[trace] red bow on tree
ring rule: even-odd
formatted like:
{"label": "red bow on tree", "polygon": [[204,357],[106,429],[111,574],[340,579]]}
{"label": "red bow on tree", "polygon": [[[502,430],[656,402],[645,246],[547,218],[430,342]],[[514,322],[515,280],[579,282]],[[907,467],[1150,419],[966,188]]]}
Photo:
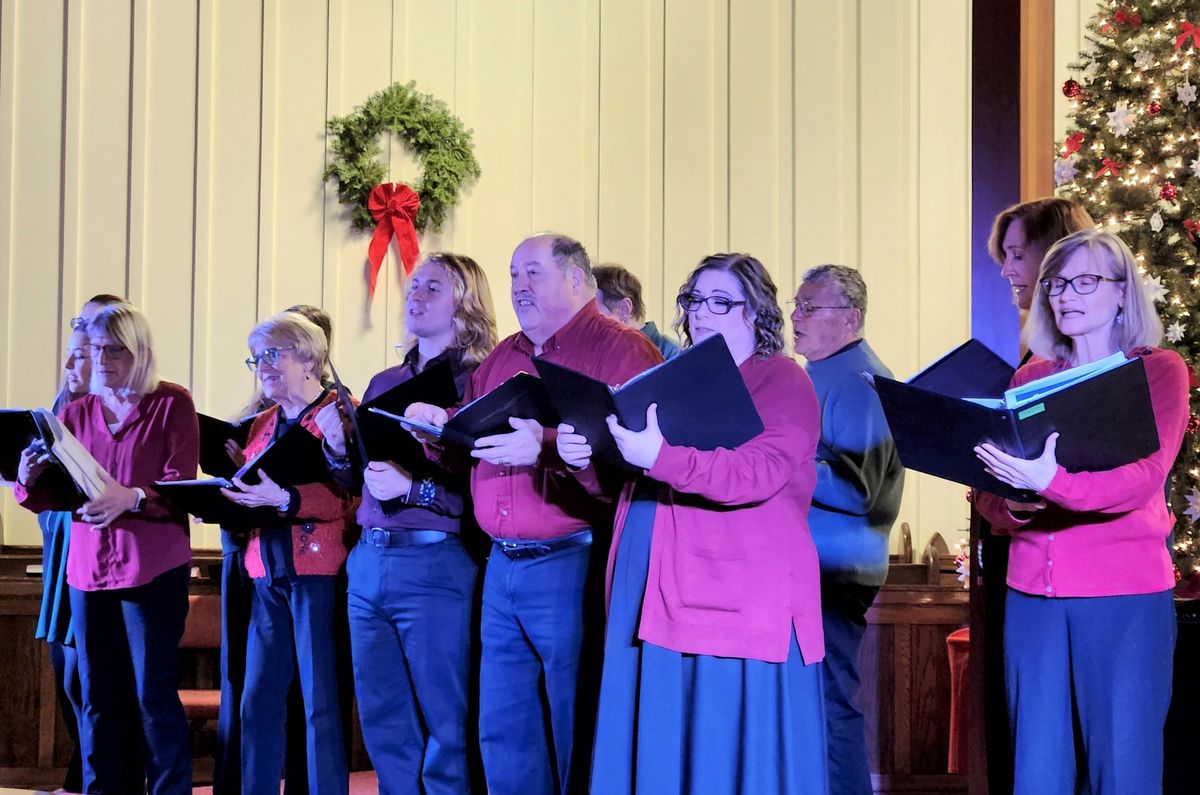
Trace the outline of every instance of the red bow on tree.
{"label": "red bow on tree", "polygon": [[1142,19],[1140,15],[1135,12],[1127,11],[1123,9],[1115,12],[1114,17],[1117,22],[1130,25],[1133,27],[1139,27],[1142,23]]}
{"label": "red bow on tree", "polygon": [[1180,24],[1180,33],[1177,37],[1174,45],[1175,49],[1181,49],[1190,37],[1193,41],[1193,45],[1200,46],[1200,26],[1193,25],[1189,22],[1185,21]]}
{"label": "red bow on tree", "polygon": [[1082,145],[1084,138],[1084,132],[1079,132],[1067,137],[1064,142],[1063,149],[1064,156],[1069,156],[1079,151]]}
{"label": "red bow on tree", "polygon": [[1182,225],[1186,231],[1189,241],[1195,242],[1197,233],[1200,233],[1200,222],[1189,219],[1184,221]]}
{"label": "red bow on tree", "polygon": [[1107,173],[1118,177],[1123,164],[1115,161],[1109,158],[1104,158],[1102,166],[1097,175],[1098,176],[1102,176]]}
{"label": "red bow on tree", "polygon": [[368,257],[371,266],[369,288],[369,295],[374,295],[379,270],[393,235],[397,238],[400,255],[406,274],[410,274],[419,256],[419,244],[414,224],[419,208],[420,202],[418,194],[404,183],[383,183],[372,189],[368,199],[368,208],[377,223],[369,248]]}

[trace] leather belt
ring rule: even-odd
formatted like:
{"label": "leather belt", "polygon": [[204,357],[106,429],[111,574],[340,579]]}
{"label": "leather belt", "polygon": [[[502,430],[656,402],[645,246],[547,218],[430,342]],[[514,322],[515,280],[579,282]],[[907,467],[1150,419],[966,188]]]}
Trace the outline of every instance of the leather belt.
{"label": "leather belt", "polygon": [[493,545],[511,560],[538,558],[563,550],[592,544],[592,531],[589,529],[558,538],[529,540],[516,540],[493,538]]}
{"label": "leather belt", "polygon": [[443,531],[431,530],[400,530],[375,527],[363,529],[361,539],[363,544],[381,548],[433,544],[445,541],[449,534]]}

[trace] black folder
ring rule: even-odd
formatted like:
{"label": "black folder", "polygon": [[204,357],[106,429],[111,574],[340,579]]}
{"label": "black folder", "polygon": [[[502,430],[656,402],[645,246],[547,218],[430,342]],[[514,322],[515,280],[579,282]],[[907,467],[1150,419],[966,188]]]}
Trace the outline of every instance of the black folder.
{"label": "black folder", "polygon": [[247,418],[238,423],[227,422],[201,413],[198,417],[200,439],[199,456],[200,469],[207,474],[217,478],[231,478],[236,474],[239,467],[229,456],[225,444],[231,440],[235,442],[241,447],[245,447],[253,417]]}
{"label": "black folder", "polygon": [[460,399],[450,363],[440,362],[409,379],[361,404],[356,411],[357,423],[366,448],[368,460],[397,462],[411,471],[414,466],[427,460],[420,445],[403,427],[370,409],[375,408],[400,417],[411,403],[418,402],[427,403],[444,408],[455,405]]}
{"label": "black folder", "polygon": [[402,421],[438,437],[442,441],[473,448],[478,438],[512,432],[509,418],[533,419],[545,427],[555,427],[559,419],[542,382],[537,377],[520,371],[489,392],[464,406],[441,428],[410,422],[396,412],[387,412],[377,408],[374,412],[377,416],[384,416],[396,421]]}
{"label": "black folder", "polygon": [[[283,487],[303,485],[328,479],[328,466],[320,441],[297,423],[283,433],[254,458],[238,469],[234,476],[251,485],[261,482],[261,473],[265,472],[271,480]],[[219,492],[221,488],[237,489],[230,478],[217,477],[203,480],[161,481],[154,484],[155,490],[189,513],[208,522],[236,528],[260,527],[280,520],[277,512],[270,508],[247,508],[232,502]]]}
{"label": "black folder", "polygon": [[1019,501],[1037,501],[1036,494],[1009,486],[987,474],[972,448],[986,441],[1015,456],[1028,459],[1041,455],[1047,436],[1058,431],[1057,460],[1068,472],[1108,470],[1144,458],[1157,451],[1160,445],[1143,361],[1138,357],[1053,394],[1014,409],[989,407],[877,375],[875,384],[903,466]]}
{"label": "black folder", "polygon": [[692,447],[701,450],[732,449],[763,432],[763,423],[722,335],[716,334],[615,388],[564,366],[536,358],[535,363],[552,401],[562,420],[588,439],[595,457],[627,468],[607,425],[606,416],[615,415],[624,427],[637,431],[646,428],[646,410],[651,403],[658,403],[657,416],[664,438],[672,445]]}
{"label": "black folder", "polygon": [[2,409],[0,413],[0,479],[11,482],[16,480],[22,452],[36,439],[42,439],[33,411],[22,409]]}
{"label": "black folder", "polygon": [[1016,371],[1007,362],[978,340],[971,338],[908,380],[908,384],[933,392],[954,397],[991,397],[1003,395]]}

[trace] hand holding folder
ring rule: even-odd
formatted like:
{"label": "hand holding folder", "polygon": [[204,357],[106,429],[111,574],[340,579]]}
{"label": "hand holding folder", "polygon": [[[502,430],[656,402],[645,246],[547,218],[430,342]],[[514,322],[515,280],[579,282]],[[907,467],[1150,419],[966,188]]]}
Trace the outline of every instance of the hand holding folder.
{"label": "hand holding folder", "polygon": [[961,347],[934,365],[940,372],[939,393],[923,387],[920,376],[907,383],[877,376],[875,384],[902,462],[907,467],[1021,502],[1035,502],[1039,499],[1032,490],[1015,488],[988,474],[973,448],[987,441],[1015,458],[1032,459],[1041,456],[1047,437],[1059,432],[1056,452],[1057,462],[1070,472],[1108,470],[1143,458],[1158,450],[1159,440],[1142,359],[1114,356],[1105,366],[1078,368],[1031,382],[1004,394],[970,395],[973,387],[961,388],[961,384],[978,384],[977,357],[955,361]]}
{"label": "hand holding folder", "polygon": [[509,420],[513,418],[536,421],[542,427],[552,427],[557,424],[558,418],[541,381],[528,373],[520,372],[505,381],[491,391],[462,407],[442,426],[404,417],[402,411],[391,411],[372,405],[368,410],[376,415],[421,431],[441,441],[472,448],[480,438],[513,432]]}
{"label": "hand holding folder", "polygon": [[0,410],[0,477],[7,481],[16,480],[22,452],[35,442],[43,446],[54,462],[73,483],[76,490],[87,500],[94,500],[100,495],[111,478],[104,468],[52,412],[43,408],[29,410]]}
{"label": "hand holding folder", "polygon": [[762,432],[763,424],[739,370],[719,333],[616,387],[541,358],[534,361],[554,407],[565,422],[588,440],[594,456],[618,466],[629,467],[620,453],[605,418],[613,414],[624,427],[638,432],[646,428],[648,406],[656,404],[661,432],[668,443],[704,450],[732,449]]}
{"label": "hand holding folder", "polygon": [[325,480],[328,476],[327,464],[319,440],[299,424],[293,426],[230,476],[205,479],[155,482],[154,487],[157,492],[190,514],[209,522],[233,528],[259,527],[279,519],[277,511],[271,508],[248,508],[232,502],[221,493],[221,489],[236,489],[235,479],[250,484],[262,483],[262,473],[266,473],[269,480],[283,487],[302,485]]}

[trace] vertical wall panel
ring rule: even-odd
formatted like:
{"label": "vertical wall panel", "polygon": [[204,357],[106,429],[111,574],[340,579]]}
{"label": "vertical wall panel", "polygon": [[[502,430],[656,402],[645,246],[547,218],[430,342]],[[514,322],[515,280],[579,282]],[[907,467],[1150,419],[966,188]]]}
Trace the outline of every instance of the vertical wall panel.
{"label": "vertical wall panel", "polygon": [[[59,330],[59,292],[60,194],[62,130],[63,5],[26,0],[5,2],[6,43],[11,48],[1,61],[7,70],[3,78],[11,119],[20,120],[7,135],[12,147],[3,154],[10,180],[4,184],[8,212],[2,220],[7,244],[2,253],[8,263],[5,321],[6,360],[5,397],[7,406],[49,406],[57,387],[62,337]],[[15,507],[6,488],[4,544],[38,543],[39,532],[31,514]]]}
{"label": "vertical wall panel", "polygon": [[133,109],[135,140],[142,135],[145,145],[134,146],[135,179],[131,180],[131,281],[153,329],[159,369],[164,377],[190,388],[194,382],[192,377],[193,247],[196,150],[196,74],[197,0],[157,0],[137,6],[145,11],[136,17],[134,73],[135,83],[144,86]]}
{"label": "vertical wall panel", "polygon": [[[970,115],[971,93],[969,71],[962,66],[970,61],[970,6],[955,0],[920,0],[916,41],[920,51],[917,61],[919,90],[917,127],[914,133],[918,148],[916,181],[919,198],[916,226],[919,237],[919,249],[913,281],[918,308],[915,314],[917,339],[917,361],[904,363],[914,369],[935,360],[966,335],[970,325],[970,295],[971,223],[969,202],[946,202],[946,196],[969,196],[970,183]],[[914,473],[907,478],[918,485],[919,495],[906,507],[910,516],[916,508],[916,525],[929,534],[940,531],[949,544],[968,528],[968,511],[961,485]],[[919,134],[923,130],[940,130],[937,136]],[[889,318],[893,328],[897,318]]]}
{"label": "vertical wall panel", "polygon": [[78,105],[67,110],[79,115],[68,119],[68,129],[73,135],[65,141],[71,171],[64,176],[77,187],[64,196],[68,228],[72,230],[77,278],[71,308],[97,293],[125,294],[130,288],[127,271],[128,245],[128,195],[130,136],[130,67],[132,3],[68,3],[72,22],[78,20],[80,27],[78,56],[67,61],[68,82],[78,85]]}
{"label": "vertical wall panel", "polygon": [[[374,301],[368,302],[368,288],[365,276],[366,253],[371,234],[355,231],[351,226],[348,212],[337,200],[335,183],[329,182],[325,200],[325,307],[334,319],[333,359],[341,377],[359,394],[390,353],[388,330],[395,258],[389,254],[380,273]],[[337,0],[330,5],[329,56],[330,63],[328,116],[349,114],[372,94],[388,86],[392,76],[393,36],[403,31],[393,31],[393,0]],[[392,173],[395,179],[406,180],[408,175]],[[387,137],[382,135],[380,143],[386,152]]]}
{"label": "vertical wall panel", "polygon": [[828,262],[857,266],[859,262],[858,85],[858,11],[856,2],[830,3],[801,0],[797,5],[793,24],[794,136],[794,183],[795,209],[792,227],[796,245],[794,284],[798,284],[805,270],[817,264]]}
{"label": "vertical wall panel", "polygon": [[320,178],[325,164],[324,126],[326,119],[328,7],[325,0],[267,0],[264,17],[263,83],[262,192],[258,310],[262,318],[296,303],[321,304],[323,287],[325,189]]}
{"label": "vertical wall panel", "polygon": [[778,0],[748,4],[731,4],[729,26],[729,249],[755,254],[770,270],[783,294],[791,292],[792,140],[790,3]]}
{"label": "vertical wall panel", "polygon": [[567,4],[554,0],[535,0],[533,21],[532,196],[531,222],[534,230],[552,229],[576,238],[593,250],[597,240],[597,148],[599,0],[580,0]]}
{"label": "vertical wall panel", "polygon": [[514,245],[533,229],[532,199],[533,147],[533,3],[527,0],[496,4],[480,0],[461,0],[460,5],[469,11],[470,22],[461,32],[460,47],[465,49],[466,84],[460,89],[458,115],[475,130],[476,154],[486,175],[471,190],[472,210],[464,217],[460,213],[456,227],[456,245],[489,269],[501,336],[517,328],[508,290],[508,269]]}
{"label": "vertical wall panel", "polygon": [[664,283],[678,286],[704,255],[729,248],[728,115],[728,4],[723,0],[667,0],[665,24],[664,160]]}
{"label": "vertical wall panel", "polygon": [[665,0],[607,0],[601,4],[600,28],[598,238],[592,254],[596,262],[618,262],[634,272],[642,283],[648,317],[664,329],[673,317],[676,284],[665,284],[662,267],[663,223],[663,51]]}

